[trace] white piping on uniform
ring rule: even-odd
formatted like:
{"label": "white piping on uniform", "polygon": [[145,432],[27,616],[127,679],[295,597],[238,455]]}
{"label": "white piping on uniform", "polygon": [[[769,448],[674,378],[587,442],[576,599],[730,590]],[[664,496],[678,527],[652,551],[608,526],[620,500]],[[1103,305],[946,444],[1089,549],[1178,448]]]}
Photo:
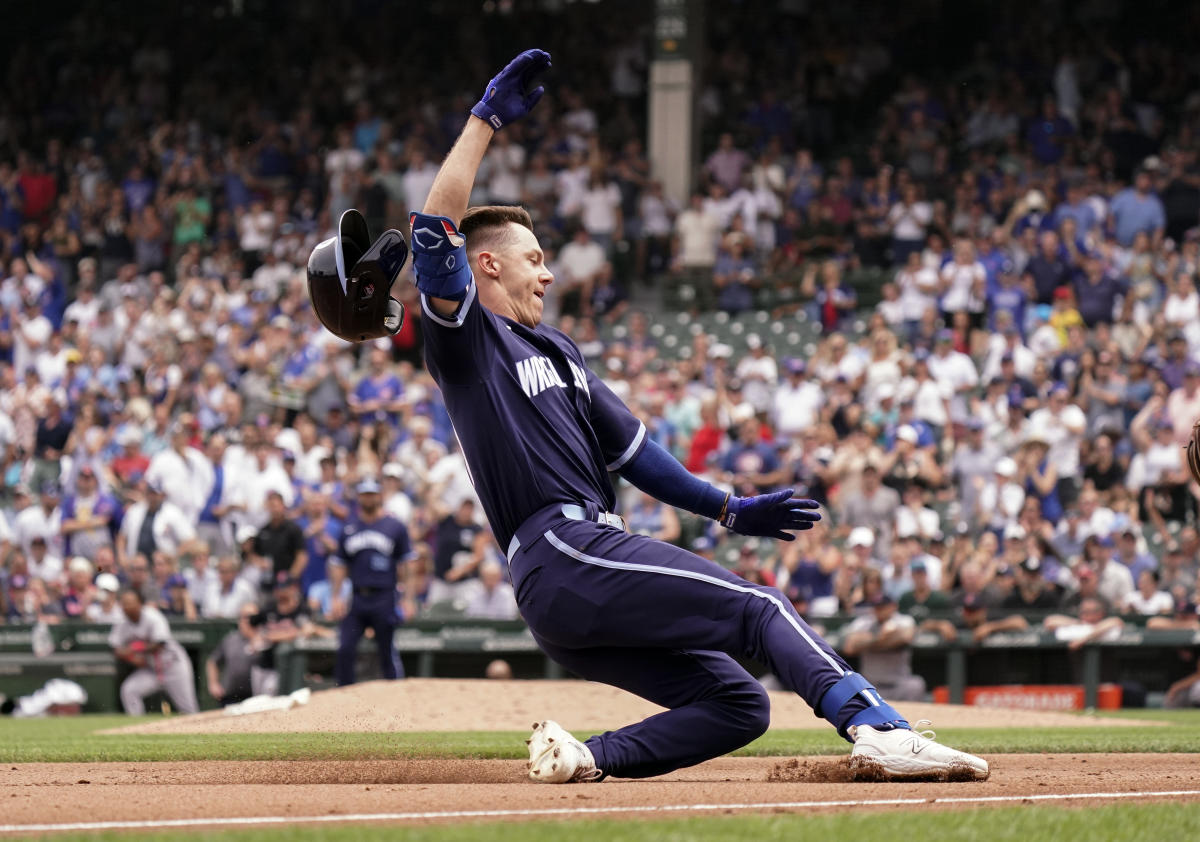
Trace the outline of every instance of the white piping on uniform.
{"label": "white piping on uniform", "polygon": [[476,290],[476,285],[472,279],[469,285],[463,301],[452,319],[447,318],[437,313],[428,302],[428,296],[422,293],[421,300],[423,312],[435,322],[449,328],[461,327],[468,311],[475,298]]}
{"label": "white piping on uniform", "polygon": [[840,676],[846,674],[841,666],[807,634],[796,618],[792,616],[778,599],[769,593],[747,586],[742,586],[701,573],[687,570],[613,561],[585,554],[564,543],[550,529],[543,534],[551,545],[564,554],[579,561],[601,567],[634,572],[648,572],[700,581],[738,592],[745,593],[771,602],[783,617],[791,624],[798,634],[834,668]]}
{"label": "white piping on uniform", "polygon": [[607,465],[606,469],[610,472],[616,471],[629,461],[644,438],[647,431],[644,423],[639,422],[639,428],[633,440],[630,444],[617,460]]}

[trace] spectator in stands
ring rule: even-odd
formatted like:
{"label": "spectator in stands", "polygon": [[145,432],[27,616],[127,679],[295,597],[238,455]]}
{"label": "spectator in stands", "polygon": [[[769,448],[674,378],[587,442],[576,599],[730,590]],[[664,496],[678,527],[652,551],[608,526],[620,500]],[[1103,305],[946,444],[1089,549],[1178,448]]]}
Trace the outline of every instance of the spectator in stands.
{"label": "spectator in stands", "polygon": [[274,489],[266,494],[268,520],[256,533],[253,546],[253,553],[267,562],[272,580],[277,581],[287,578],[298,579],[304,573],[308,560],[304,533],[299,525],[288,517],[283,495]]}
{"label": "spectator in stands", "polygon": [[998,620],[988,620],[987,602],[980,594],[972,593],[964,596],[955,615],[950,619],[931,618],[922,623],[919,629],[937,632],[947,642],[957,640],[961,632],[968,633],[972,641],[976,644],[997,633],[1011,631],[1022,631],[1028,628],[1028,622],[1022,614],[1012,614]]}
{"label": "spectator in stands", "polygon": [[[1016,583],[1015,590],[999,605],[1002,610],[1012,612],[1043,612],[1055,609],[1059,603],[1059,597],[1044,577],[1041,560],[1034,556],[1027,556],[1017,566]],[[1006,550],[1010,545],[1018,547],[1025,540],[1023,531],[1005,540]]]}
{"label": "spectator in stands", "polygon": [[516,620],[519,616],[512,585],[504,580],[504,573],[500,563],[493,558],[488,558],[479,565],[479,582],[481,586],[466,603],[465,612],[466,616],[490,620]]}
{"label": "spectator in stands", "polygon": [[916,632],[916,624],[912,617],[899,613],[895,601],[882,591],[870,600],[870,613],[860,616],[848,625],[841,649],[849,656],[860,658],[860,670],[878,688],[890,698],[908,701],[923,700],[926,689],[924,679],[912,673],[911,660],[911,645]]}
{"label": "spectator in stands", "polygon": [[66,496],[62,502],[61,523],[65,552],[93,560],[101,548],[113,546],[113,538],[121,511],[119,502],[112,495],[101,492],[97,475],[92,465],[84,464],[78,470],[75,483],[75,492]]}
{"label": "spectator in stands", "polygon": [[118,557],[122,566],[126,565],[130,559],[140,555],[150,558],[157,550],[172,555],[193,544],[196,538],[194,527],[180,509],[166,499],[165,489],[158,480],[143,483],[143,499],[133,504],[125,514],[118,537]]}
{"label": "spectator in stands", "polygon": [[202,605],[202,615],[207,619],[234,619],[238,617],[243,606],[248,603],[256,604],[257,594],[255,586],[240,575],[237,560],[229,555],[220,559],[216,565],[217,581],[209,586]]}
{"label": "spectator in stands", "polygon": [[117,597],[120,587],[119,581],[113,573],[100,573],[95,580],[95,597],[91,603],[86,606],[84,616],[88,622],[106,625],[111,625],[120,621],[123,616],[122,610],[118,602]]}
{"label": "spectator in stands", "polygon": [[313,583],[308,590],[308,605],[312,616],[318,620],[332,623],[339,622],[345,615],[353,596],[352,584],[348,578],[345,562],[335,556],[329,556],[326,562],[325,577]]}
{"label": "spectator in stands", "polygon": [[912,587],[901,595],[898,601],[898,608],[901,613],[912,617],[921,623],[932,615],[947,612],[953,607],[950,598],[945,591],[935,590],[931,584],[927,562],[924,558],[918,557],[910,562],[909,567]]}
{"label": "spectator in stands", "polygon": [[1119,617],[1106,617],[1106,609],[1099,599],[1085,599],[1080,602],[1077,616],[1053,614],[1045,618],[1042,628],[1054,633],[1056,639],[1067,643],[1070,649],[1075,650],[1095,641],[1116,639],[1125,625]]}
{"label": "spectator in stands", "polygon": [[248,620],[258,634],[260,658],[257,664],[252,666],[252,685],[256,695],[278,695],[280,687],[277,656],[280,645],[289,644],[304,637],[320,636],[333,637],[333,629],[323,629],[313,624],[306,607],[301,599],[298,580],[286,575],[276,581],[270,602]]}
{"label": "spectator in stands", "polygon": [[1170,614],[1174,608],[1175,600],[1168,592],[1159,589],[1158,576],[1155,570],[1145,569],[1138,575],[1137,588],[1126,595],[1121,605],[1121,612],[1125,614],[1148,616]]}
{"label": "spectator in stands", "polygon": [[1136,235],[1143,232],[1149,235],[1153,244],[1157,246],[1163,237],[1166,221],[1163,205],[1159,197],[1152,189],[1151,174],[1143,166],[1135,175],[1133,185],[1122,190],[1113,197],[1110,207],[1113,233],[1117,243],[1125,248],[1131,246]]}
{"label": "spectator in stands", "polygon": [[474,499],[464,497],[453,513],[449,514],[439,522],[436,529],[433,556],[433,572],[435,581],[430,590],[429,598],[431,602],[449,601],[467,595],[465,591],[476,588],[479,568],[486,556],[487,535],[476,519]]}

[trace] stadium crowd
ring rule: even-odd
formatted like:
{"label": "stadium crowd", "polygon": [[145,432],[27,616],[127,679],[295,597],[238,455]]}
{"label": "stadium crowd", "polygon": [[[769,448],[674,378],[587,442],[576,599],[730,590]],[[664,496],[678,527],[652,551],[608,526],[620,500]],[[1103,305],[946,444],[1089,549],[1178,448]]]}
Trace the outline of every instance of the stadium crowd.
{"label": "stadium crowd", "polygon": [[[707,128],[695,195],[676,203],[655,179],[643,143],[647,50],[640,32],[591,13],[560,34],[567,70],[530,121],[496,136],[472,202],[526,204],[557,276],[547,308],[658,440],[695,472],[744,493],[791,485],[826,504],[829,524],[776,547],[740,542],[624,488],[621,508],[631,527],[729,563],[745,578],[779,586],[813,620],[892,603],[933,630],[980,626],[985,615],[1150,616],[1161,626],[1199,627],[1200,519],[1180,448],[1200,414],[1200,193],[1198,79],[1171,44],[1111,44],[1069,33],[1048,44],[1028,25],[979,47],[948,75],[889,75],[903,39],[850,38],[844,21],[790,22],[767,34],[740,5],[713,38],[697,100]],[[516,617],[502,556],[484,522],[437,390],[421,367],[420,320],[410,283],[397,284],[410,318],[395,340],[352,348],[322,330],[307,305],[303,265],[346,207],[362,207],[376,231],[422,206],[440,158],[465,116],[474,66],[460,69],[422,104],[386,94],[398,71],[322,50],[304,71],[222,85],[257,31],[195,22],[227,37],[212,56],[154,36],[128,42],[114,63],[103,20],[84,14],[42,53],[11,54],[0,131],[0,445],[3,449],[0,608],[6,622],[114,619],[118,584],[128,584],[171,617],[237,619],[278,584],[298,585],[314,618],[336,622],[352,595],[334,549],[360,477],[379,478],[387,510],[407,524],[416,544],[396,601],[402,617],[448,601],[472,617]],[[748,333],[735,345],[699,331],[679,350],[663,347],[653,329],[663,313],[643,303],[683,283],[692,287],[691,318],[717,308],[736,319],[776,291],[770,321],[818,327],[811,353],[778,353],[767,330]],[[803,30],[810,46],[791,72],[779,72]],[[297,59],[272,47],[257,61],[294,69]],[[887,282],[877,290],[850,283],[867,268]],[[463,44],[483,40],[468,20]],[[617,48],[598,51],[597,27]]]}

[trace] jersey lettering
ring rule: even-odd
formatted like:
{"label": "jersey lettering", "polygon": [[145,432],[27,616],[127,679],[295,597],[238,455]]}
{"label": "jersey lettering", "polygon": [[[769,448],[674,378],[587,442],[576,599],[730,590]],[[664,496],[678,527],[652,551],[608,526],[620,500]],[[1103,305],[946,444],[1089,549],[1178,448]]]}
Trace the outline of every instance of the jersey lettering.
{"label": "jersey lettering", "polygon": [[[543,356],[525,358],[516,364],[518,379],[522,389],[528,397],[532,398],[546,389],[551,387],[568,388],[549,359]],[[574,376],[578,386],[580,372],[576,369]]]}
{"label": "jersey lettering", "polygon": [[574,362],[569,360],[568,363],[571,369],[573,376],[574,385],[581,390],[590,398],[590,391],[588,386],[586,372]]}
{"label": "jersey lettering", "polygon": [[394,541],[385,535],[373,530],[366,530],[346,537],[344,542],[346,553],[352,556],[363,550],[373,550],[385,556],[391,556],[394,548]]}

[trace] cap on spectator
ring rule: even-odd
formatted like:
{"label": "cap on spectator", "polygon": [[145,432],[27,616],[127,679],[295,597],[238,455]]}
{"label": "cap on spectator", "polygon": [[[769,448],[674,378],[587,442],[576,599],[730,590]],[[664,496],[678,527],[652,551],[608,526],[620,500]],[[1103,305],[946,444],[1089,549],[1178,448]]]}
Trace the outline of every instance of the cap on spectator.
{"label": "cap on spectator", "polygon": [[743,387],[742,381],[738,378],[734,377],[729,379],[726,385],[726,389],[729,391],[741,391]]}
{"label": "cap on spectator", "polygon": [[1043,304],[1039,304],[1034,308],[1035,318],[1040,321],[1049,321],[1052,315],[1052,309],[1051,305]]}
{"label": "cap on spectator", "polygon": [[708,354],[710,358],[717,359],[727,359],[733,356],[733,349],[728,344],[717,342],[710,347]]}
{"label": "cap on spectator", "polygon": [[286,462],[288,461],[295,462],[297,458],[295,452],[289,449],[286,449],[281,452],[281,456],[282,460]]}
{"label": "cap on spectator", "polygon": [[1011,576],[1015,574],[1012,567],[1006,564],[1001,564],[997,566],[996,571],[997,575],[1002,576]]}
{"label": "cap on spectator", "polygon": [[1003,457],[997,461],[994,469],[995,473],[1003,477],[1011,477],[1015,475],[1017,468],[1015,461],[1009,457]]}
{"label": "cap on spectator", "polygon": [[1190,377],[1200,376],[1200,364],[1190,359],[1184,367],[1184,375]]}
{"label": "cap on spectator", "polygon": [[881,401],[889,400],[895,398],[896,392],[895,386],[890,383],[883,383],[877,388],[876,393],[877,398]]}
{"label": "cap on spectator", "polygon": [[76,348],[68,348],[64,355],[64,361],[67,363],[78,363],[82,361],[82,355]]}
{"label": "cap on spectator", "polygon": [[1020,566],[1022,570],[1028,573],[1038,573],[1041,569],[1041,560],[1036,557],[1030,557],[1022,561]]}
{"label": "cap on spectator", "polygon": [[761,348],[763,344],[761,337],[756,333],[751,333],[747,335],[746,342],[747,347],[753,350]]}
{"label": "cap on spectator", "polygon": [[55,497],[59,496],[60,492],[58,481],[50,480],[43,483],[40,488],[40,494],[44,496]]}
{"label": "cap on spectator", "polygon": [[937,331],[936,336],[936,342],[952,342],[954,338],[954,331],[948,328],[942,328]]}
{"label": "cap on spectator", "polygon": [[124,428],[118,436],[118,442],[121,446],[126,447],[136,445],[141,443],[143,437],[141,432],[135,427],[131,425]]}
{"label": "cap on spectator", "polygon": [[1070,288],[1065,286],[1060,286],[1054,290],[1053,295],[1054,300],[1067,300],[1071,298],[1072,293]]}
{"label": "cap on spectator", "polygon": [[715,546],[713,541],[708,535],[698,535],[693,541],[690,549],[694,552],[704,552],[711,551]]}
{"label": "cap on spectator", "polygon": [[1088,579],[1092,579],[1096,577],[1096,572],[1089,564],[1081,563],[1074,570],[1076,578],[1081,580]]}
{"label": "cap on spectator", "polygon": [[1114,546],[1114,541],[1111,535],[1105,534],[1097,537],[1097,545],[1110,548]]}
{"label": "cap on spectator", "polygon": [[981,431],[985,429],[986,425],[985,421],[980,418],[972,416],[973,417],[968,418],[965,425],[969,431]]}
{"label": "cap on spectator", "polygon": [[1200,613],[1200,608],[1193,602],[1181,599],[1175,602],[1174,611],[1176,615],[1183,616],[1194,616]]}
{"label": "cap on spectator", "polygon": [[875,537],[873,531],[866,527],[857,527],[851,530],[847,539],[847,548],[862,547],[873,547],[875,543]]}
{"label": "cap on spectator", "polygon": [[788,600],[794,604],[803,602],[806,603],[811,600],[812,590],[810,586],[790,583],[784,591],[784,594]]}
{"label": "cap on spectator", "polygon": [[895,600],[885,591],[881,591],[868,599],[868,604],[873,607],[894,604]]}
{"label": "cap on spectator", "polygon": [[274,584],[274,590],[277,591],[286,588],[299,585],[299,580],[292,576],[286,573],[281,573],[277,578]]}
{"label": "cap on spectator", "polygon": [[790,357],[785,360],[785,368],[788,373],[793,374],[802,374],[806,372],[807,367],[806,363],[803,359],[796,357]]}
{"label": "cap on spectator", "polygon": [[746,421],[752,420],[755,416],[755,411],[752,405],[743,401],[735,407],[731,413],[731,421],[735,424],[740,424]]}
{"label": "cap on spectator", "polygon": [[47,542],[44,536],[40,535],[33,535],[30,540],[31,545],[38,545],[45,546]]}
{"label": "cap on spectator", "polygon": [[93,570],[93,565],[88,559],[82,556],[75,556],[70,561],[67,568],[69,573],[85,573],[90,576]]}
{"label": "cap on spectator", "polygon": [[1004,353],[1001,357],[1000,362],[1003,364],[1010,363],[1014,363],[1014,356],[1010,353]]}
{"label": "cap on spectator", "polygon": [[96,587],[100,590],[115,593],[120,590],[120,581],[114,574],[105,572],[98,575],[95,580]]}
{"label": "cap on spectator", "polygon": [[1026,538],[1027,534],[1024,528],[1018,524],[1009,523],[1004,529],[1004,540],[1022,540]]}
{"label": "cap on spectator", "polygon": [[10,589],[15,590],[19,590],[28,587],[28,578],[22,574],[15,574],[10,578],[9,583]]}
{"label": "cap on spectator", "polygon": [[93,466],[89,464],[83,464],[78,471],[78,475],[82,477],[85,476],[93,479],[96,475]]}
{"label": "cap on spectator", "polygon": [[917,445],[919,438],[917,431],[911,426],[906,424],[899,427],[896,432],[896,438]]}
{"label": "cap on spectator", "polygon": [[166,581],[166,588],[171,589],[181,587],[187,588],[187,582],[185,578],[182,574],[176,573],[168,577]]}
{"label": "cap on spectator", "polygon": [[281,314],[273,317],[269,323],[270,327],[288,330],[291,326],[291,320],[286,316]]}
{"label": "cap on spectator", "polygon": [[393,478],[402,478],[404,474],[404,468],[398,463],[391,462],[384,464],[381,470],[382,477]]}
{"label": "cap on spectator", "polygon": [[922,347],[917,347],[913,353],[914,362],[921,363],[926,362],[930,356],[928,348]]}
{"label": "cap on spectator", "polygon": [[914,573],[925,573],[929,570],[926,563],[922,558],[917,558],[912,561],[910,565],[910,570]]}
{"label": "cap on spectator", "polygon": [[247,541],[255,538],[257,534],[257,530],[251,525],[245,524],[237,528],[235,535],[236,543],[240,545]]}
{"label": "cap on spectator", "polygon": [[932,544],[937,543],[945,543],[945,535],[942,530],[938,529],[933,532],[929,537],[928,541]]}
{"label": "cap on spectator", "polygon": [[360,480],[356,487],[356,494],[377,494],[381,492],[381,488],[377,480],[368,477]]}

